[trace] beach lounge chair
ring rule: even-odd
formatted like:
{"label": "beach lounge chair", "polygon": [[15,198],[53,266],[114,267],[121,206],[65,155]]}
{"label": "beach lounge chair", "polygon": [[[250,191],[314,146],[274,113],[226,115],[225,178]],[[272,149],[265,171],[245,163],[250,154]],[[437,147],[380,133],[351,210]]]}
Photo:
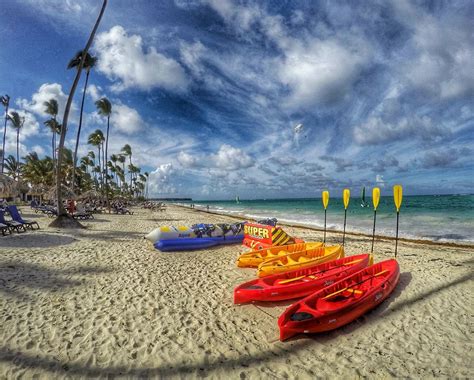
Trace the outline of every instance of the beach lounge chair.
{"label": "beach lounge chair", "polygon": [[82,203],[78,203],[76,207],[76,211],[73,215],[74,218],[83,220],[88,219],[94,219],[94,217],[91,212],[87,211],[85,207]]}
{"label": "beach lounge chair", "polygon": [[1,223],[0,224],[0,229],[2,233],[3,236],[5,236],[5,232],[7,231],[11,234],[12,233],[11,229],[8,225]]}
{"label": "beach lounge chair", "polygon": [[33,225],[34,227],[36,224],[37,229],[41,228],[40,227],[39,224],[35,221],[31,220],[27,220],[23,219],[15,205],[7,206],[13,221],[20,223],[29,228],[34,229]]}
{"label": "beach lounge chair", "polygon": [[26,229],[25,225],[13,220],[9,221],[5,220],[5,215],[3,210],[0,210],[0,223],[9,227],[10,229],[10,233],[12,230],[16,230],[17,232],[26,231]]}

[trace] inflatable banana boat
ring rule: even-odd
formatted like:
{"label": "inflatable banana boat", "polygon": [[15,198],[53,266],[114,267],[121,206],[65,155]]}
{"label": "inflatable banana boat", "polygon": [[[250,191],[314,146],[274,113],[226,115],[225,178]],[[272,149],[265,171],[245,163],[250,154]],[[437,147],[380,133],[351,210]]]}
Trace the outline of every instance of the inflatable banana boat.
{"label": "inflatable banana boat", "polygon": [[156,229],[147,234],[145,238],[153,243],[155,248],[164,252],[172,251],[195,250],[203,249],[219,245],[236,244],[241,244],[244,238],[243,231],[243,223],[237,223],[233,224],[197,224],[190,227],[184,226],[163,226]]}

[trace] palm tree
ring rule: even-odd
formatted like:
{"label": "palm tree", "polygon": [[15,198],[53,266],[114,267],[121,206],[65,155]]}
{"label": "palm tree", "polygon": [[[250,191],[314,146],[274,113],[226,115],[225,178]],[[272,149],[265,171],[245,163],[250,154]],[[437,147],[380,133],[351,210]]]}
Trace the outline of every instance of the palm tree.
{"label": "palm tree", "polygon": [[101,115],[107,117],[107,126],[105,142],[104,156],[105,178],[106,200],[109,211],[110,212],[108,192],[108,167],[107,169],[108,151],[109,132],[110,124],[110,118],[112,111],[112,106],[110,102],[107,98],[104,97],[99,100],[95,102],[98,112]]}
{"label": "palm tree", "polygon": [[58,122],[58,121],[52,118],[44,122],[44,125],[49,128],[52,133],[52,143],[51,141],[52,149],[52,157],[53,161],[56,160],[56,147],[55,138],[56,134],[60,133],[61,131],[61,126]]}
{"label": "palm tree", "polygon": [[[11,122],[12,126],[16,129],[17,133],[17,156],[16,161],[19,162],[19,141],[20,129],[23,127],[25,118],[20,116],[17,112],[10,112],[12,113],[8,115],[8,117]],[[19,176],[19,172],[16,173],[17,179]]]}
{"label": "palm tree", "polygon": [[148,182],[149,174],[148,172],[144,172],[145,177],[146,177],[145,181],[146,187],[145,194],[145,198],[148,198]]}
{"label": "palm tree", "polygon": [[[102,172],[101,159],[101,147],[103,143],[104,139],[104,138],[103,134],[101,130],[98,129],[88,136],[88,144],[93,145],[91,146],[96,146],[98,150],[98,160],[99,172]],[[103,186],[103,176],[101,175],[100,177],[100,181]]]}
{"label": "palm tree", "polygon": [[20,166],[21,166],[19,162],[13,155],[9,155],[5,161],[5,169],[7,174],[13,178],[17,175],[20,170]]}
{"label": "palm tree", "polygon": [[85,61],[86,56],[91,45],[107,5],[108,0],[103,0],[102,7],[98,17],[81,56],[81,60],[78,66],[76,75],[69,94],[64,113],[63,122],[63,127],[61,131],[59,146],[58,163],[58,169],[56,173],[56,177],[58,217],[49,225],[52,227],[81,227],[80,223],[68,217],[67,213],[62,203],[61,186],[62,181],[61,170],[60,170],[62,162],[62,149],[63,151],[66,136],[67,126],[70,111],[76,88],[78,84]]}
{"label": "palm tree", "polygon": [[[127,144],[123,146],[121,151],[124,155],[129,157],[129,164],[132,165],[132,150],[130,145],[128,144]],[[132,175],[129,170],[130,178],[130,189],[132,186]]]}
{"label": "palm tree", "polygon": [[[97,62],[97,58],[92,56],[88,53],[86,53],[84,62],[83,67],[86,71],[86,75],[83,93],[81,104],[79,121],[76,139],[76,141],[73,159],[73,164],[72,181],[74,187],[75,173],[75,167],[77,163],[77,154],[83,120],[83,115],[84,105],[88,82],[91,69],[95,66]],[[82,60],[83,50],[77,52],[75,56],[69,63],[67,69],[78,68]]]}
{"label": "palm tree", "polygon": [[5,108],[5,118],[4,127],[3,140],[2,149],[1,154],[2,152],[2,158],[1,173],[3,173],[5,150],[6,135],[7,127],[8,116],[8,112],[10,97],[7,95],[0,97],[0,101]]}
{"label": "palm tree", "polygon": [[58,112],[58,103],[56,99],[53,98],[47,101],[42,104],[46,107],[44,112],[51,116],[51,119],[47,120],[44,124],[49,127],[53,134],[52,137],[52,154],[53,162],[56,158],[56,133],[60,132],[59,127],[58,129],[59,124],[56,119]]}

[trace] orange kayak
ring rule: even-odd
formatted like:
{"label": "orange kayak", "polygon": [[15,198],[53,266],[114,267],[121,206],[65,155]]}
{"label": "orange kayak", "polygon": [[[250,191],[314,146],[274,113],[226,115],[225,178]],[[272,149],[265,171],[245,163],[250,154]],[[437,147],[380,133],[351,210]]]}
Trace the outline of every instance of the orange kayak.
{"label": "orange kayak", "polygon": [[245,253],[239,256],[237,263],[237,267],[253,267],[257,268],[260,264],[266,260],[297,252],[306,251],[318,248],[324,244],[321,242],[309,242],[307,243],[301,243],[279,246],[274,246],[266,249],[254,250]]}
{"label": "orange kayak", "polygon": [[329,246],[321,247],[309,250],[292,253],[264,261],[258,266],[257,273],[258,277],[262,277],[274,274],[285,272],[296,269],[301,269],[313,266],[317,264],[323,263],[344,257],[344,251],[343,247],[339,245]]}

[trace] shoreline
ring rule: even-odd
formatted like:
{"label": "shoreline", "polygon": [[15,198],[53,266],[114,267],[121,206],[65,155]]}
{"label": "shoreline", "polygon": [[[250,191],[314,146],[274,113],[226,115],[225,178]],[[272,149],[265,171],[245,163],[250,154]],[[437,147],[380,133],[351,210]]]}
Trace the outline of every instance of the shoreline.
{"label": "shoreline", "polygon": [[[402,242],[426,245],[438,246],[454,248],[474,248],[474,243],[468,243],[446,242],[441,242],[425,239],[419,239],[398,237],[398,241]],[[200,208],[191,208],[187,206],[172,203],[171,205],[193,211],[201,212],[206,214],[210,214],[229,217],[239,221],[246,220],[257,221],[254,219],[241,214],[212,211],[208,211]],[[324,232],[324,229],[308,225],[285,222],[278,221],[278,225],[299,229],[305,229],[320,232]],[[359,232],[348,232],[346,229],[346,235],[349,236],[369,238],[371,239],[372,235]],[[395,237],[375,234],[376,240],[385,241],[395,241]],[[326,232],[342,235],[343,231],[331,229],[327,229]]]}

